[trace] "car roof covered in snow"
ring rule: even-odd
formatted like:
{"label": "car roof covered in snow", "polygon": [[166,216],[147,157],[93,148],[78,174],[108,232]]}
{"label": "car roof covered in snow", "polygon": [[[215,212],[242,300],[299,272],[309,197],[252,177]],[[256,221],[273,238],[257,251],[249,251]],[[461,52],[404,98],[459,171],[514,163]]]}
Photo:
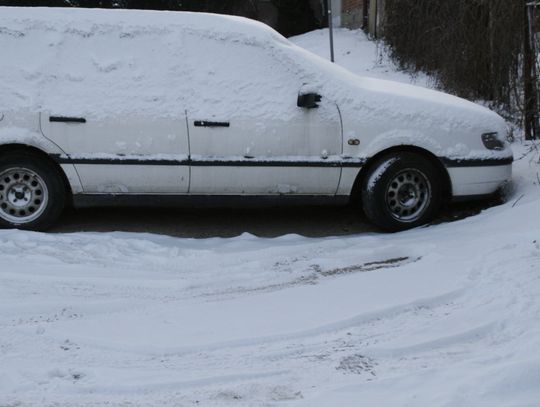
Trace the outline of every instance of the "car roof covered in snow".
{"label": "car roof covered in snow", "polygon": [[225,120],[246,118],[263,123],[263,119],[288,121],[295,117],[296,99],[301,90],[319,93],[339,106],[347,120],[357,116],[362,123],[385,121],[391,129],[425,128],[429,134],[439,133],[444,129],[448,134],[470,122],[481,131],[492,131],[494,120],[502,130],[504,122],[494,114],[479,106],[442,93],[398,83],[360,77],[296,46],[265,24],[244,18],[204,13],[62,8],[20,8],[0,7],[0,114],[9,109],[98,118],[122,115],[124,121],[128,114],[153,118],[160,116],[175,117],[182,111],[195,118]]}
{"label": "car roof covered in snow", "polygon": [[[123,113],[174,116],[186,109],[195,114],[224,116],[246,109],[245,113],[274,114],[265,107],[272,105],[280,107],[279,92],[271,92],[277,88],[290,89],[296,86],[284,68],[281,76],[275,75],[276,49],[294,47],[288,40],[263,23],[240,17],[203,13],[132,10],[110,10],[92,9],[0,7],[0,48],[4,54],[0,61],[0,111],[22,109],[60,114],[86,114],[94,117],[116,115]],[[260,88],[239,90],[244,82],[257,83]],[[227,95],[235,100],[226,104],[218,102]]]}
{"label": "car roof covered in snow", "polygon": [[206,13],[143,10],[65,8],[33,7],[0,7],[0,34],[24,36],[28,30],[39,29],[74,32],[84,36],[89,36],[99,30],[99,26],[120,27],[126,29],[126,35],[130,35],[130,31],[138,26],[143,27],[147,30],[166,31],[169,26],[177,30],[183,30],[207,36],[217,36],[221,39],[230,39],[243,40],[247,42],[260,41],[275,41],[288,42],[285,38],[267,25],[251,19],[235,16]]}

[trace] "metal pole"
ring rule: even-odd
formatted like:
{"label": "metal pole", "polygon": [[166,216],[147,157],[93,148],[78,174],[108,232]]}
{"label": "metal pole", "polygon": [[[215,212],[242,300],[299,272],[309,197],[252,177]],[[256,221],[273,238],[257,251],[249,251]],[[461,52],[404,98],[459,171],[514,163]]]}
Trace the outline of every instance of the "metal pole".
{"label": "metal pole", "polygon": [[330,38],[330,46],[331,58],[331,62],[335,62],[334,54],[334,50],[333,29],[333,25],[332,4],[332,0],[327,0],[328,12],[328,19]]}

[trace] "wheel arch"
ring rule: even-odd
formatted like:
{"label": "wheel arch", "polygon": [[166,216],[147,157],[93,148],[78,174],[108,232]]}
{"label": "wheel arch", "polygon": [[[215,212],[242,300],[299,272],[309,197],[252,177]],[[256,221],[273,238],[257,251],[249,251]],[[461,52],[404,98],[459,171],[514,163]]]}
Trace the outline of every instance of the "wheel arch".
{"label": "wheel arch", "polygon": [[449,199],[452,194],[452,184],[450,176],[445,166],[437,156],[431,152],[423,148],[411,145],[400,145],[384,149],[368,159],[366,163],[359,172],[354,182],[351,194],[351,200],[355,200],[358,201],[361,197],[361,188],[366,177],[370,172],[374,165],[383,157],[405,152],[415,153],[421,156],[433,164],[438,171],[439,176],[443,183],[442,192],[443,190],[443,199]]}
{"label": "wheel arch", "polygon": [[4,144],[0,145],[0,157],[5,154],[12,153],[22,153],[32,155],[39,158],[48,163],[55,168],[60,176],[66,192],[66,204],[72,204],[73,198],[73,192],[69,181],[67,176],[65,172],[59,164],[48,154],[44,151],[34,146],[26,144],[14,143]]}

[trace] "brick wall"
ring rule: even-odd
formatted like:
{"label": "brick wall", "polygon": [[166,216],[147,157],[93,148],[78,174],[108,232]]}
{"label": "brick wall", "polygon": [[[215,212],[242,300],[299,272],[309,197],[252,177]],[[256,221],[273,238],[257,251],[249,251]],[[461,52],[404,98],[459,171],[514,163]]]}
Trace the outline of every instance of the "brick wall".
{"label": "brick wall", "polygon": [[342,0],[342,6],[343,12],[348,12],[358,10],[358,9],[362,9],[363,4],[363,0]]}
{"label": "brick wall", "polygon": [[342,17],[341,15],[342,26],[350,28],[358,28],[362,27],[363,23],[363,5],[365,0],[342,0]]}

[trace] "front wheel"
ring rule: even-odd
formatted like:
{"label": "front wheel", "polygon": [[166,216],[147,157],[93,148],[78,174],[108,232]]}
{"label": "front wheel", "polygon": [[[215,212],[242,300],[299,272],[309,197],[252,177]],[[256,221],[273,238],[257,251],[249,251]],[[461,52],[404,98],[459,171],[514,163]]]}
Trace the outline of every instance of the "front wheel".
{"label": "front wheel", "polygon": [[66,194],[65,188],[58,170],[50,163],[38,156],[21,152],[7,153],[0,157],[0,226],[4,227],[31,230],[44,230],[50,227],[58,218],[63,210]]}
{"label": "front wheel", "polygon": [[441,206],[442,196],[441,180],[437,168],[428,160],[418,154],[405,152],[384,157],[378,160],[372,167],[364,179],[362,187],[362,203],[365,214],[375,224],[388,231],[398,231],[413,228],[424,224],[432,220]]}

